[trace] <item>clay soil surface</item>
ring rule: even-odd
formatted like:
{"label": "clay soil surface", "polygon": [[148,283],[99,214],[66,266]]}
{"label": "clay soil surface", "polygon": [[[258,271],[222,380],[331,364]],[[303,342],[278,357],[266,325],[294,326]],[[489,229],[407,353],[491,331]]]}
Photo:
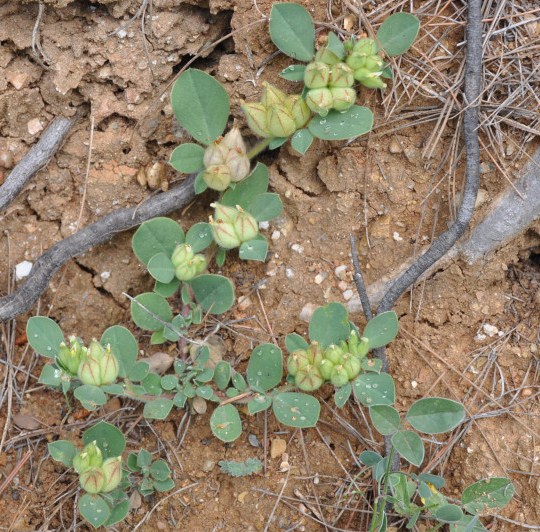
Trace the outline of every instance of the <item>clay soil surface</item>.
{"label": "clay soil surface", "polygon": [[[219,0],[181,2],[170,0],[43,0],[40,22],[38,3],[7,0],[0,4],[0,149],[19,161],[55,116],[72,116],[81,105],[90,105],[90,114],[79,121],[58,153],[0,217],[0,289],[2,296],[20,285],[9,281],[17,263],[36,260],[43,250],[118,207],[132,206],[184,179],[166,164],[173,147],[190,139],[174,121],[166,92],[178,70],[199,53],[194,65],[216,76],[231,96],[233,114],[244,128],[238,101],[257,99],[264,80],[290,91],[291,85],[276,76],[288,63],[282,55],[268,60],[275,50],[262,19],[269,12],[271,1]],[[63,395],[46,390],[36,382],[44,362],[27,347],[24,336],[27,317],[40,313],[56,319],[64,331],[89,341],[117,322],[137,335],[144,357],[164,348],[149,345],[149,337],[131,323],[126,293],[134,295],[151,288],[150,278],[130,250],[130,231],[66,264],[33,310],[2,329],[14,326],[16,342],[8,361],[5,342],[1,347],[0,381],[4,386],[0,427],[9,421],[0,458],[0,485],[29,452],[30,457],[0,493],[0,530],[87,530],[73,512],[77,494],[76,476],[47,458],[46,443],[62,437],[77,442],[85,428],[102,417],[129,430],[128,449],[141,446],[166,459],[173,469],[178,491],[132,502],[134,508],[118,530],[156,530],[231,531],[264,530],[270,514],[269,530],[324,530],[319,520],[345,530],[366,530],[368,519],[360,512],[369,508],[355,492],[356,485],[369,492],[370,482],[359,476],[355,459],[368,445],[381,449],[382,442],[366,428],[364,415],[353,401],[338,413],[328,388],[318,393],[324,403],[319,428],[298,432],[278,425],[272,416],[245,416],[243,437],[228,446],[213,438],[209,426],[210,411],[202,415],[176,410],[164,422],[145,423],[138,404],[113,399],[98,413],[68,412]],[[264,230],[272,245],[267,263],[248,264],[229,258],[222,272],[233,279],[240,302],[223,320],[250,319],[219,329],[225,359],[242,370],[255,343],[275,340],[282,346],[286,333],[307,334],[306,312],[313,306],[335,301],[347,304],[354,292],[348,235],[355,233],[367,283],[373,283],[429,244],[451,222],[463,180],[464,156],[456,158],[453,176],[445,176],[439,167],[453,142],[456,124],[449,120],[429,159],[424,152],[434,121],[385,133],[382,129],[349,144],[317,142],[302,159],[285,146],[261,157],[271,170],[271,185],[284,199],[285,214]],[[457,499],[466,485],[489,475],[511,477],[517,495],[502,515],[521,523],[540,523],[538,396],[540,241],[534,227],[480,264],[451,263],[401,298],[396,307],[402,332],[389,349],[391,370],[397,383],[397,408],[404,412],[416,398],[438,395],[464,401],[469,415],[480,414],[444,453],[444,435],[428,441],[425,465],[447,476],[446,494]],[[358,16],[342,2],[304,2],[316,19],[358,31]],[[484,151],[477,221],[508,183]],[[266,473],[236,480],[221,473],[216,462],[257,457],[264,462]],[[207,219],[212,194],[205,194],[195,203],[171,216],[185,227]],[[374,109],[379,127],[390,118],[380,94],[365,91],[359,97]],[[418,94],[402,106],[409,111],[441,103]],[[515,178],[527,158],[508,156],[505,169]],[[456,48],[463,38],[462,27],[444,36],[446,46]],[[523,530],[519,525],[492,519],[492,530]],[[238,32],[214,48],[203,47],[234,30]],[[92,116],[94,125],[91,160],[86,172]],[[365,318],[357,312],[351,317],[362,327]],[[140,5],[149,9],[141,27]],[[410,53],[421,55],[425,39]],[[0,169],[2,181],[9,169]]]}

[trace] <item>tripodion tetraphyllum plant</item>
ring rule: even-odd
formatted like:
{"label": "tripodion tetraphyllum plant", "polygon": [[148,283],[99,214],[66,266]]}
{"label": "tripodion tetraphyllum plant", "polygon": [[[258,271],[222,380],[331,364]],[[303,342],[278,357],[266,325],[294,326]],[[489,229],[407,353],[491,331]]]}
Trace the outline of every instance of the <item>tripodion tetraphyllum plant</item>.
{"label": "tripodion tetraphyllum plant", "polygon": [[[398,333],[398,318],[393,311],[381,313],[369,321],[361,332],[350,320],[345,306],[333,302],[316,310],[309,324],[309,341],[296,333],[286,336],[286,379],[282,351],[276,344],[261,344],[253,350],[244,374],[225,360],[212,358],[206,339],[193,332],[192,325],[202,324],[205,314],[223,314],[231,308],[235,299],[233,283],[224,276],[207,272],[215,264],[221,268],[229,251],[238,249],[239,259],[265,261],[269,243],[259,231],[259,223],[271,220],[283,212],[279,195],[269,192],[268,167],[253,159],[266,148],[275,149],[290,139],[292,147],[303,155],[315,138],[334,141],[354,138],[371,130],[374,113],[358,104],[358,85],[374,90],[383,89],[393,76],[388,59],[406,52],[416,38],[420,21],[409,13],[391,15],[372,38],[362,34],[343,41],[330,31],[324,46],[315,50],[315,28],[309,12],[297,4],[277,3],[272,8],[269,27],[272,40],[283,53],[307,64],[294,64],[283,70],[281,76],[302,86],[290,95],[265,82],[258,102],[242,102],[241,107],[251,131],[263,140],[249,148],[236,124],[226,133],[231,102],[224,88],[212,76],[193,68],[182,73],[174,85],[170,99],[177,120],[198,143],[184,143],[173,151],[170,162],[179,172],[196,174],[195,187],[197,194],[209,189],[217,192],[208,222],[199,222],[186,231],[170,218],[155,218],[142,224],[132,238],[133,251],[155,281],[153,291],[131,297],[131,316],[136,326],[151,333],[150,344],[177,343],[178,355],[170,372],[159,376],[145,361],[137,360],[139,349],[136,337],[126,328],[114,324],[86,346],[78,336],[65,336],[54,320],[39,316],[28,320],[27,340],[36,352],[52,360],[42,370],[40,382],[62,391],[68,400],[72,395],[87,410],[97,410],[113,395],[141,401],[145,419],[165,419],[173,408],[185,408],[195,400],[216,404],[209,421],[213,434],[223,442],[233,442],[242,434],[242,420],[237,406],[246,405],[250,415],[271,409],[278,422],[300,430],[317,425],[321,407],[315,392],[323,386],[334,390],[335,405],[341,409],[353,394],[368,410],[373,428],[390,441],[390,453],[384,457],[370,450],[357,457],[366,469],[371,469],[377,485],[371,530],[385,530],[390,513],[406,518],[409,529],[421,518],[438,528],[448,522],[455,531],[485,530],[478,517],[487,509],[503,507],[513,495],[514,488],[508,478],[485,479],[466,488],[459,504],[443,496],[444,478],[411,468],[398,472],[391,467],[396,452],[414,468],[421,468],[425,451],[421,434],[434,435],[454,430],[465,418],[464,406],[455,401],[434,397],[417,400],[403,416],[395,407],[395,386],[392,378],[369,352],[389,344]],[[79,499],[79,512],[92,526],[111,525],[124,519],[129,510],[128,491],[135,484],[143,496],[174,487],[169,466],[162,460],[154,461],[144,448],[123,457],[126,439],[116,427],[102,421],[83,434],[82,448],[62,439],[48,445],[52,458],[75,470],[84,493]],[[222,462],[222,472],[236,476],[259,472],[262,463],[255,459],[244,462]]]}

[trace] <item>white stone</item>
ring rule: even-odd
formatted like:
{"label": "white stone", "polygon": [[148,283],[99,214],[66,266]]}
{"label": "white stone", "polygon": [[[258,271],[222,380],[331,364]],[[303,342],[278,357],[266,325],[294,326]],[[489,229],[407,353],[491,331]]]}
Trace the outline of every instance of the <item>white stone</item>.
{"label": "white stone", "polygon": [[291,249],[296,252],[300,254],[302,254],[304,250],[303,246],[297,243],[291,245]]}
{"label": "white stone", "polygon": [[118,37],[121,39],[125,38],[127,36],[127,32],[125,30],[121,29],[116,32]]}
{"label": "white stone", "polygon": [[311,303],[307,303],[302,309],[300,312],[299,316],[300,320],[309,323],[313,314],[318,307],[318,305]]}
{"label": "white stone", "polygon": [[23,261],[15,266],[15,277],[16,281],[18,281],[28,276],[31,270],[33,265],[32,262],[28,261]]}
{"label": "white stone", "polygon": [[259,222],[259,229],[263,230],[267,230],[269,227],[269,222],[267,221],[261,221],[263,222]]}
{"label": "white stone", "polygon": [[281,232],[277,230],[276,230],[272,232],[271,239],[275,241],[276,240],[278,240],[281,236]]}
{"label": "white stone", "polygon": [[485,334],[479,333],[475,336],[474,340],[477,342],[481,342],[483,341],[488,337]]}
{"label": "white stone", "polygon": [[101,272],[100,277],[103,282],[104,282],[110,278],[111,274],[111,272],[109,271],[103,271],[105,272]]}
{"label": "white stone", "polygon": [[412,382],[411,380],[411,387],[414,389],[416,389],[418,385],[417,381],[413,380]]}
{"label": "white stone", "polygon": [[320,285],[326,278],[328,274],[326,272],[322,272],[316,275],[314,280],[315,284]]}
{"label": "white stone", "polygon": [[487,323],[483,325],[483,330],[486,335],[490,337],[492,337],[498,334],[499,330],[497,327],[492,325],[488,323]]}
{"label": "white stone", "polygon": [[342,281],[345,281],[346,279],[345,273],[347,269],[347,266],[345,265],[341,265],[337,267],[336,267],[334,271],[336,277]]}
{"label": "white stone", "polygon": [[353,297],[354,293],[351,289],[347,289],[349,290],[344,291],[342,295],[343,295],[344,299],[347,301],[351,299]]}
{"label": "white stone", "polygon": [[397,231],[395,232],[393,232],[393,239],[396,241],[402,241],[403,239],[399,234]]}
{"label": "white stone", "polygon": [[286,268],[285,273],[286,277],[290,279],[294,278],[294,271],[290,268]]}
{"label": "white stone", "polygon": [[37,118],[30,120],[27,124],[28,131],[30,135],[34,135],[38,133],[43,130],[43,126],[41,122],[38,118]]}

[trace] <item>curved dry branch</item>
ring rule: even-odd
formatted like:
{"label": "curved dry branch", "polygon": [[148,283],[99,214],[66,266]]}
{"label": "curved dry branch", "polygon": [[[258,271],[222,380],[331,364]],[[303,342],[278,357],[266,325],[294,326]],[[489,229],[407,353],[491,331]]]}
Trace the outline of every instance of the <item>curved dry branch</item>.
{"label": "curved dry branch", "polygon": [[109,240],[116,234],[134,227],[151,218],[165,215],[186,205],[194,198],[194,185],[195,175],[191,175],[189,178],[167,192],[159,194],[150,198],[140,205],[132,208],[119,209],[105,216],[96,222],[84,228],[54,245],[37,259],[26,282],[13,294],[0,298],[0,322],[8,320],[29,309],[46,289],[52,277],[58,269],[71,259],[95,246],[103,243]]}

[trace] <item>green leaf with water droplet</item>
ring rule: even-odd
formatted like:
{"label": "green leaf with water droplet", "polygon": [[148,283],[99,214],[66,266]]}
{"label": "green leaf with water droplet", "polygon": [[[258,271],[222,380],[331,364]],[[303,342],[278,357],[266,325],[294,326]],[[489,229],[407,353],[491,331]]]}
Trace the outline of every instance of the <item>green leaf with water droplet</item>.
{"label": "green leaf with water droplet", "polygon": [[51,358],[55,358],[58,353],[60,345],[64,340],[64,336],[58,324],[52,319],[42,316],[36,316],[30,318],[27,323],[26,330],[28,342],[33,349],[39,354]]}
{"label": "green leaf with water droplet", "polygon": [[190,245],[194,253],[198,253],[204,250],[212,243],[213,239],[212,230],[210,224],[203,222],[199,222],[201,223],[194,224],[188,231],[186,235],[186,243]]}
{"label": "green leaf with water droplet", "polygon": [[467,487],[462,494],[462,503],[466,510],[473,514],[483,513],[494,509],[498,510],[504,507],[512,498],[515,492],[515,488],[510,479],[503,477],[493,477],[481,480]]}
{"label": "green leaf with water droplet", "polygon": [[375,349],[386,345],[392,341],[396,336],[398,332],[399,326],[397,315],[394,311],[388,311],[380,314],[371,319],[367,324],[362,334],[362,336],[368,339],[370,349]]}
{"label": "green leaf with water droplet", "polygon": [[211,274],[204,274],[196,277],[190,283],[197,301],[204,311],[213,314],[221,314],[227,311],[234,304],[234,288],[232,282],[227,278],[219,275]]}
{"label": "green leaf with water droplet", "polygon": [[72,467],[73,459],[77,453],[77,449],[72,442],[65,440],[58,440],[48,444],[48,450],[52,458],[56,461],[60,462],[68,468]]}
{"label": "green leaf with water droplet", "polygon": [[296,64],[298,65],[291,65],[287,67],[279,74],[281,78],[285,79],[289,81],[304,81],[304,76],[306,65]]}
{"label": "green leaf with water droplet", "polygon": [[302,61],[310,61],[315,52],[315,30],[312,18],[308,11],[302,6],[292,3],[274,3],[271,10],[269,29],[271,38],[275,45],[283,52],[289,56]]}
{"label": "green leaf with water droplet", "polygon": [[293,149],[302,155],[304,155],[307,151],[311,145],[314,139],[313,135],[306,127],[295,132],[291,140],[291,145]]}
{"label": "green leaf with water droplet", "polygon": [[317,308],[313,314],[309,324],[309,336],[311,341],[317,341],[324,349],[330,345],[338,345],[339,343],[348,339],[350,334],[350,327],[347,310],[341,303],[329,303],[327,305]]}
{"label": "green leaf with water droplet", "polygon": [[105,459],[112,457],[121,456],[125,448],[125,438],[121,431],[111,424],[103,421],[101,421],[83,433],[83,443],[86,445],[96,440],[96,444],[100,449]]}
{"label": "green leaf with water droplet", "polygon": [[254,197],[247,209],[257,221],[268,221],[280,215],[283,211],[283,204],[278,194],[274,193],[263,193]]}
{"label": "green leaf with water droplet", "polygon": [[230,108],[228,94],[221,84],[214,78],[201,70],[190,68],[180,75],[174,84],[171,94],[171,104],[175,115],[180,124],[184,128],[198,141],[206,145],[217,139],[223,132],[227,124]]}
{"label": "green leaf with water droplet", "polygon": [[189,174],[201,170],[203,167],[204,148],[199,145],[192,143],[185,143],[173,149],[169,162],[173,168],[180,172]]}
{"label": "green leaf with water droplet", "polygon": [[309,122],[308,128],[314,137],[324,140],[334,141],[351,139],[363,135],[371,130],[373,126],[373,114],[371,110],[362,106],[353,105],[351,108],[344,112],[330,111],[326,117],[316,116]]}
{"label": "green leaf with water droplet", "polygon": [[92,411],[96,410],[100,406],[104,405],[107,401],[107,397],[105,393],[97,386],[89,385],[83,385],[78,387],[74,391],[74,396],[80,401],[82,406],[86,409]]}
{"label": "green leaf with water droplet", "polygon": [[115,355],[119,363],[119,377],[126,377],[129,371],[133,366],[138,354],[138,344],[132,333],[126,328],[118,325],[114,325],[105,330],[101,338],[100,343],[105,347],[109,344],[113,354]]}
{"label": "green leaf with water droplet", "polygon": [[314,427],[319,419],[320,411],[320,404],[314,396],[302,393],[294,392],[283,392],[276,395],[273,399],[273,411],[278,421],[282,424],[296,428],[305,428]]}
{"label": "green leaf with water droplet", "polygon": [[258,235],[255,239],[242,243],[239,249],[239,258],[244,260],[265,261],[268,251],[268,243],[266,239],[263,235]]}
{"label": "green leaf with water droplet", "polygon": [[393,379],[389,374],[385,373],[378,374],[374,373],[361,374],[352,384],[355,395],[361,403],[367,406],[380,405],[390,405],[394,403],[395,399],[395,385]]}
{"label": "green leaf with water droplet", "polygon": [[165,398],[160,398],[155,400],[145,403],[143,411],[143,416],[147,419],[155,419],[162,420],[166,418],[169,414],[173,406],[173,401],[169,399]]}
{"label": "green leaf with water droplet", "polygon": [[216,364],[214,375],[214,381],[217,387],[221,390],[225,390],[230,382],[231,376],[231,365],[226,361],[221,361]]}
{"label": "green leaf with water droplet", "polygon": [[347,402],[352,392],[352,386],[350,382],[341,387],[336,389],[334,396],[334,402],[338,408],[343,408]]}
{"label": "green leaf with water droplet", "polygon": [[249,413],[253,415],[257,413],[268,409],[272,404],[272,397],[261,394],[257,394],[254,399],[250,400],[247,405]]}
{"label": "green leaf with water droplet", "polygon": [[376,40],[379,46],[391,57],[403,54],[412,46],[418,34],[420,26],[420,22],[417,17],[409,13],[400,12],[392,15],[385,19],[379,28],[376,35]]}
{"label": "green leaf with water droplet", "polygon": [[183,230],[178,223],[169,218],[162,217],[158,217],[142,223],[133,236],[132,241],[132,247],[134,252],[137,257],[143,264],[147,265],[149,260],[158,253],[163,253],[170,257],[177,245],[183,243],[185,238]]}
{"label": "green leaf with water droplet", "polygon": [[62,380],[62,372],[56,365],[50,364],[46,364],[43,368],[38,382],[47,386],[54,387],[59,387],[63,381]]}
{"label": "green leaf with water droplet", "polygon": [[241,435],[242,429],[241,419],[237,410],[231,403],[223,406],[218,406],[214,411],[211,417],[210,422],[211,429],[214,435],[219,439],[225,442],[231,442],[237,439]]}
{"label": "green leaf with water droplet", "polygon": [[98,528],[107,522],[111,515],[111,509],[104,499],[99,495],[93,495],[85,493],[84,495],[80,497],[78,505],[80,515],[90,524],[95,528]]}
{"label": "green leaf with water droplet", "polygon": [[247,381],[250,386],[262,389],[264,391],[270,390],[279,384],[282,380],[283,366],[283,358],[281,349],[273,344],[266,343],[260,345],[254,349],[250,357],[247,369]]}

